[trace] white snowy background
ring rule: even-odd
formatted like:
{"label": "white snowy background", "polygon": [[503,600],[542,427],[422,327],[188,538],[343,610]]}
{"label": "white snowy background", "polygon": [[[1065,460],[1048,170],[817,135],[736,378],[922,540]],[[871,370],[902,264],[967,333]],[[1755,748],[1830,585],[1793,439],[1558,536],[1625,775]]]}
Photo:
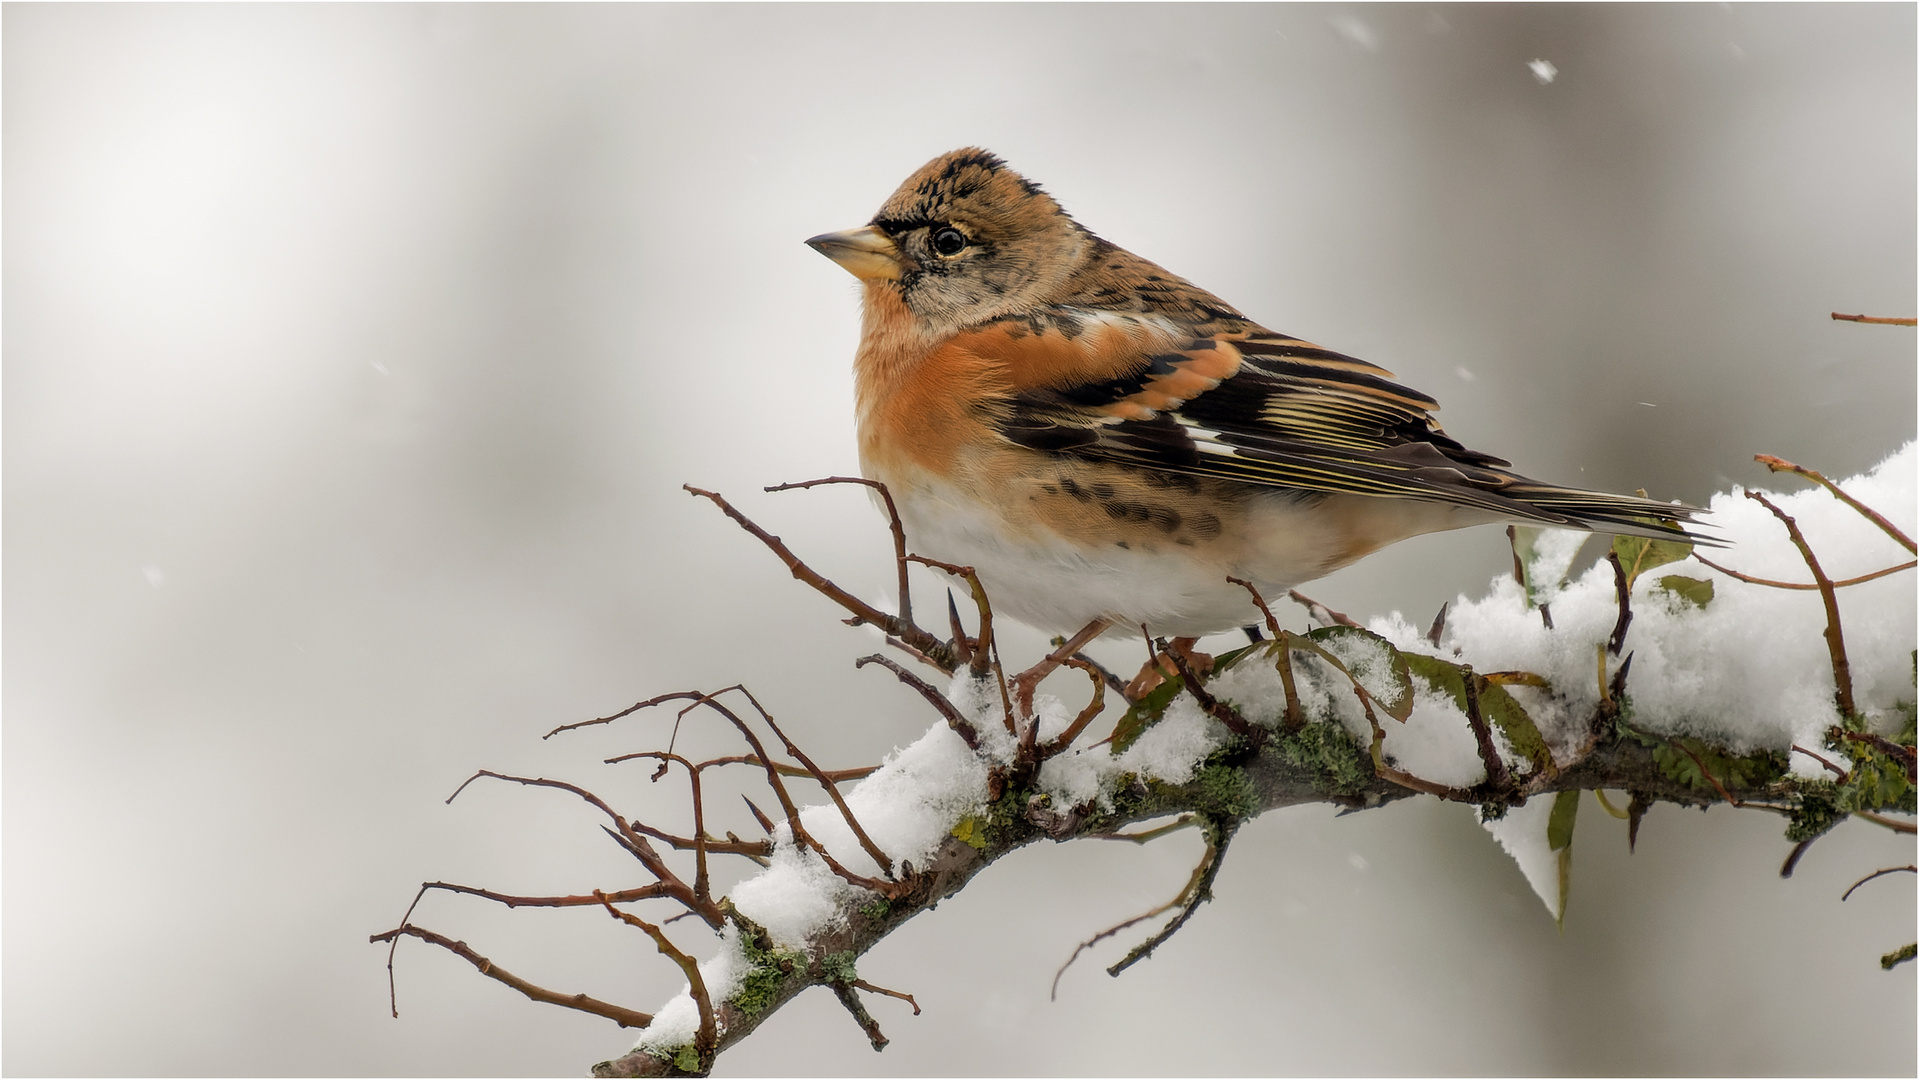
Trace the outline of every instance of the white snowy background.
{"label": "white snowy background", "polygon": [[[393,925],[418,881],[438,878],[526,893],[631,886],[640,876],[565,796],[495,785],[440,803],[476,767],[583,780],[637,812],[670,812],[681,791],[597,760],[659,739],[662,718],[540,743],[540,732],[667,690],[746,681],[825,767],[863,765],[920,736],[932,716],[884,673],[850,668],[873,645],[679,483],[722,489],[846,585],[884,592],[886,536],[856,491],[757,495],[759,485],[853,469],[848,364],[857,325],[851,280],[798,241],[864,221],[904,174],[941,150],[982,143],[1049,187],[1089,227],[1222,294],[1267,324],[1379,362],[1443,401],[1449,431],[1541,477],[1700,502],[1736,483],[1796,490],[1749,461],[1763,450],[1842,476],[1863,472],[1914,436],[1913,331],[1830,323],[1829,310],[1914,314],[1915,25],[1912,7],[1321,7],[7,7],[4,48],[4,1048],[8,1073],[575,1073],[632,1042],[606,1021],[536,1005],[418,942],[401,949],[399,1021],[387,1017],[382,956],[364,937]],[[721,1061],[725,1073],[1912,1073],[1913,969],[1880,973],[1875,957],[1912,936],[1913,882],[1902,875],[1837,899],[1859,873],[1911,859],[1911,842],[1849,822],[1779,881],[1780,822],[1754,813],[1653,811],[1629,860],[1622,825],[1585,806],[1564,933],[1466,809],[1423,800],[1343,819],[1317,807],[1266,815],[1241,831],[1211,904],[1157,958],[1114,981],[1084,958],[1047,1003],[1053,969],[1087,933],[1166,899],[1185,881],[1198,841],[1029,848],[868,954],[863,976],[916,994],[927,1014],[872,1003],[894,1045],[876,1056],[827,994],[813,991]],[[593,912],[504,912],[441,896],[417,916],[540,983],[654,1009],[681,981],[645,941]],[[1492,529],[1407,542],[1306,591],[1362,619],[1401,610],[1415,626],[1511,565]]]}

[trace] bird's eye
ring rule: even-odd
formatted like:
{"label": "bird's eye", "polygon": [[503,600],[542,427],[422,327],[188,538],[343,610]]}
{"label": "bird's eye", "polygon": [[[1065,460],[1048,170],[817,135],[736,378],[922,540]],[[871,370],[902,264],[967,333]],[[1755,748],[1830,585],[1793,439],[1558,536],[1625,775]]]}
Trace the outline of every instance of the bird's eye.
{"label": "bird's eye", "polygon": [[932,239],[932,245],[938,254],[949,257],[957,254],[967,246],[967,238],[958,230],[949,226],[938,229]]}

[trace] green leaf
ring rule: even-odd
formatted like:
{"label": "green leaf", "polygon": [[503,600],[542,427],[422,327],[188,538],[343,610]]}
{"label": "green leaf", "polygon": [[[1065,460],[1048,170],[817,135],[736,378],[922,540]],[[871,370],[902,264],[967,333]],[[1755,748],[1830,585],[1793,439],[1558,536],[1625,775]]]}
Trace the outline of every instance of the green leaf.
{"label": "green leaf", "polygon": [[1176,675],[1163,682],[1130,706],[1115,727],[1112,745],[1114,754],[1122,753],[1133,745],[1142,734],[1161,719],[1165,711],[1183,688],[1183,679]]}
{"label": "green leaf", "polygon": [[1704,608],[1714,599],[1714,583],[1710,580],[1704,580],[1678,575],[1669,575],[1658,579],[1654,586],[1656,590],[1666,592],[1699,608]]}
{"label": "green leaf", "polygon": [[1655,567],[1680,561],[1690,556],[1694,546],[1685,540],[1668,540],[1619,535],[1613,537],[1611,547],[1625,572],[1629,590],[1640,574]]}
{"label": "green leaf", "polygon": [[[1499,729],[1514,752],[1531,762],[1536,770],[1551,776],[1557,773],[1549,748],[1534,722],[1515,698],[1498,684],[1483,681],[1479,694],[1480,716],[1490,725]],[[1404,658],[1411,672],[1428,682],[1434,689],[1450,694],[1456,707],[1464,713],[1466,706],[1463,667],[1438,658],[1415,653],[1404,653]]]}
{"label": "green leaf", "polygon": [[1556,852],[1559,890],[1555,919],[1562,930],[1570,889],[1571,846],[1580,798],[1579,790],[1561,791],[1556,796],[1548,820],[1547,837],[1550,849]]}
{"label": "green leaf", "polygon": [[1556,851],[1568,848],[1572,842],[1579,801],[1579,790],[1570,790],[1557,793],[1549,818],[1547,836],[1550,849]]}
{"label": "green leaf", "polygon": [[1318,644],[1342,663],[1351,677],[1359,683],[1382,709],[1394,719],[1403,723],[1410,715],[1415,701],[1410,669],[1406,656],[1379,635],[1360,628],[1341,626],[1331,626],[1311,631],[1305,637]]}
{"label": "green leaf", "polygon": [[1215,656],[1215,665],[1213,671],[1215,675],[1222,674],[1250,655],[1263,652],[1270,652],[1271,643],[1267,641],[1256,642]]}

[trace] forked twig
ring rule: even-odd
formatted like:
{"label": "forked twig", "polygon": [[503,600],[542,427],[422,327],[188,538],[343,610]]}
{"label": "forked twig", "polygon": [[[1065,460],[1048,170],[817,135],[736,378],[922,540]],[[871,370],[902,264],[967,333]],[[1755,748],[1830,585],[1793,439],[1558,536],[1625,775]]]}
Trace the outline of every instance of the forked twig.
{"label": "forked twig", "polygon": [[1059,736],[1045,745],[1037,748],[1037,760],[1043,761],[1064,752],[1070,745],[1105,708],[1106,673],[1096,665],[1075,654],[1062,659],[1063,664],[1086,672],[1092,680],[1093,695],[1089,703]]}
{"label": "forked twig", "polygon": [[[1762,454],[1755,456],[1754,460],[1765,465],[1773,472],[1790,472],[1820,484],[1841,501],[1869,520],[1911,553],[1919,554],[1919,545],[1882,515],[1868,507],[1844,491],[1835,483],[1820,473],[1774,456]],[[1912,320],[1904,320],[1907,325]]]}
{"label": "forked twig", "polygon": [[[602,1001],[583,994],[566,995],[538,986],[499,967],[461,942],[404,922],[399,928],[369,936],[370,943],[396,942],[400,936],[411,936],[441,947],[468,961],[483,974],[519,991],[531,999],[597,1015],[613,1020],[622,1027],[643,1028],[650,1026],[654,1019],[652,1015]],[[395,1005],[392,1015],[399,1016]]]}
{"label": "forked twig", "polygon": [[894,673],[900,682],[915,690],[945,719],[947,723],[963,740],[969,748],[977,752],[980,748],[980,738],[977,730],[971,722],[936,689],[888,658],[880,654],[874,654],[855,660],[855,668],[862,668],[870,663],[877,663]]}
{"label": "forked twig", "polygon": [[738,525],[763,543],[786,565],[792,575],[852,613],[857,619],[879,626],[890,636],[898,638],[933,665],[950,674],[955,667],[951,645],[899,617],[883,612],[843,589],[815,571],[791,551],[780,538],[769,533],[737,510],[720,494],[688,485],[682,485],[690,494],[710,500]]}
{"label": "forked twig", "polygon": [[[1703,557],[1695,550],[1692,557],[1712,569],[1744,582],[1779,589],[1815,591],[1821,587],[1816,583],[1799,583],[1785,582],[1751,576],[1720,565]],[[1919,560],[1907,562],[1853,578],[1831,582],[1833,588],[1843,588],[1864,583],[1899,572],[1919,567]]]}
{"label": "forked twig", "polygon": [[695,1039],[695,1047],[699,1051],[702,1063],[709,1062],[718,1045],[715,1010],[697,962],[673,944],[660,927],[627,912],[621,911],[602,895],[603,905],[612,917],[644,931],[653,941],[658,951],[673,961],[687,977],[690,995],[699,1009],[700,1023]]}
{"label": "forked twig", "polygon": [[906,624],[913,624],[907,563],[907,550],[903,526],[893,499],[885,484],[865,478],[855,477],[832,476],[813,480],[781,484],[763,488],[769,493],[834,484],[850,484],[866,486],[878,492],[885,506],[894,543],[896,564],[898,573],[899,619]]}
{"label": "forked twig", "polygon": [[1814,578],[1825,606],[1827,618],[1826,636],[1835,680],[1835,702],[1842,716],[1848,717],[1856,715],[1849,664],[1844,645],[1839,612],[1832,582],[1826,574],[1799,529],[1796,521],[1761,493],[1748,490],[1744,495],[1764,506],[1784,524],[1793,543],[1799,550]]}

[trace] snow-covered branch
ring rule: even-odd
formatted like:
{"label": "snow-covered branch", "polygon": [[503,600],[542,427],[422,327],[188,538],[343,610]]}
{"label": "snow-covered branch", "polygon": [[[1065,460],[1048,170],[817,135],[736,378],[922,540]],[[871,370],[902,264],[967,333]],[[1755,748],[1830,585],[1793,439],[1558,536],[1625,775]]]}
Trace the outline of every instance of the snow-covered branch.
{"label": "snow-covered branch", "polygon": [[[412,936],[452,950],[531,997],[646,1026],[632,1052],[594,1068],[599,1075],[699,1074],[788,1000],[814,985],[831,987],[876,1049],[886,1040],[858,993],[906,996],[859,980],[857,958],[1007,853],[1036,842],[1098,837],[1146,840],[1177,827],[1202,829],[1207,853],[1178,897],[1150,914],[1167,920],[1112,969],[1116,972],[1163,943],[1205,901],[1238,824],[1269,810],[1312,801],[1361,810],[1420,794],[1472,804],[1556,917],[1563,917],[1581,791],[1637,828],[1650,805],[1726,803],[1778,814],[1794,854],[1850,814],[1909,832],[1914,809],[1915,619],[1910,571],[1919,452],[1910,444],[1868,474],[1838,483],[1774,458],[1762,462],[1820,485],[1791,493],[1736,492],[1715,497],[1709,510],[1724,547],[1704,558],[1684,542],[1618,538],[1586,573],[1569,577],[1586,533],[1513,531],[1514,571],[1477,600],[1456,599],[1428,629],[1393,613],[1363,626],[1319,608],[1313,632],[1287,632],[1268,614],[1266,639],[1213,658],[1168,647],[1106,736],[1092,742],[1112,678],[1064,648],[1048,662],[1078,667],[1092,678],[1061,696],[1040,692],[1026,709],[994,656],[990,601],[974,582],[977,629],[970,637],[953,611],[947,638],[846,594],[713,492],[698,491],[773,549],[801,581],[833,598],[939,677],[923,678],[896,661],[874,657],[930,702],[932,728],[875,770],[825,773],[744,689],[663,695],[596,724],[674,700],[721,715],[742,740],[741,754],[699,762],[659,749],[638,752],[688,776],[694,828],[684,837],[624,817],[586,789],[557,781],[482,774],[572,792],[606,814],[611,835],[654,880],[637,890],[530,899],[434,884],[516,906],[597,903],[648,935],[687,975],[687,989],[650,1015],[504,978],[468,948],[406,922],[375,940]],[[780,812],[768,816],[749,800],[765,839],[709,836],[702,812],[702,777],[725,764],[756,769]],[[615,905],[675,902],[718,937],[699,964],[664,929]],[[715,897],[707,862],[720,855],[752,860],[759,871]],[[821,787],[829,801],[801,808],[787,779]],[[693,854],[690,879],[657,846]],[[759,733],[771,732],[792,762],[773,756]],[[1249,622],[1266,606],[1249,588]],[[912,557],[898,535],[899,565]]]}

